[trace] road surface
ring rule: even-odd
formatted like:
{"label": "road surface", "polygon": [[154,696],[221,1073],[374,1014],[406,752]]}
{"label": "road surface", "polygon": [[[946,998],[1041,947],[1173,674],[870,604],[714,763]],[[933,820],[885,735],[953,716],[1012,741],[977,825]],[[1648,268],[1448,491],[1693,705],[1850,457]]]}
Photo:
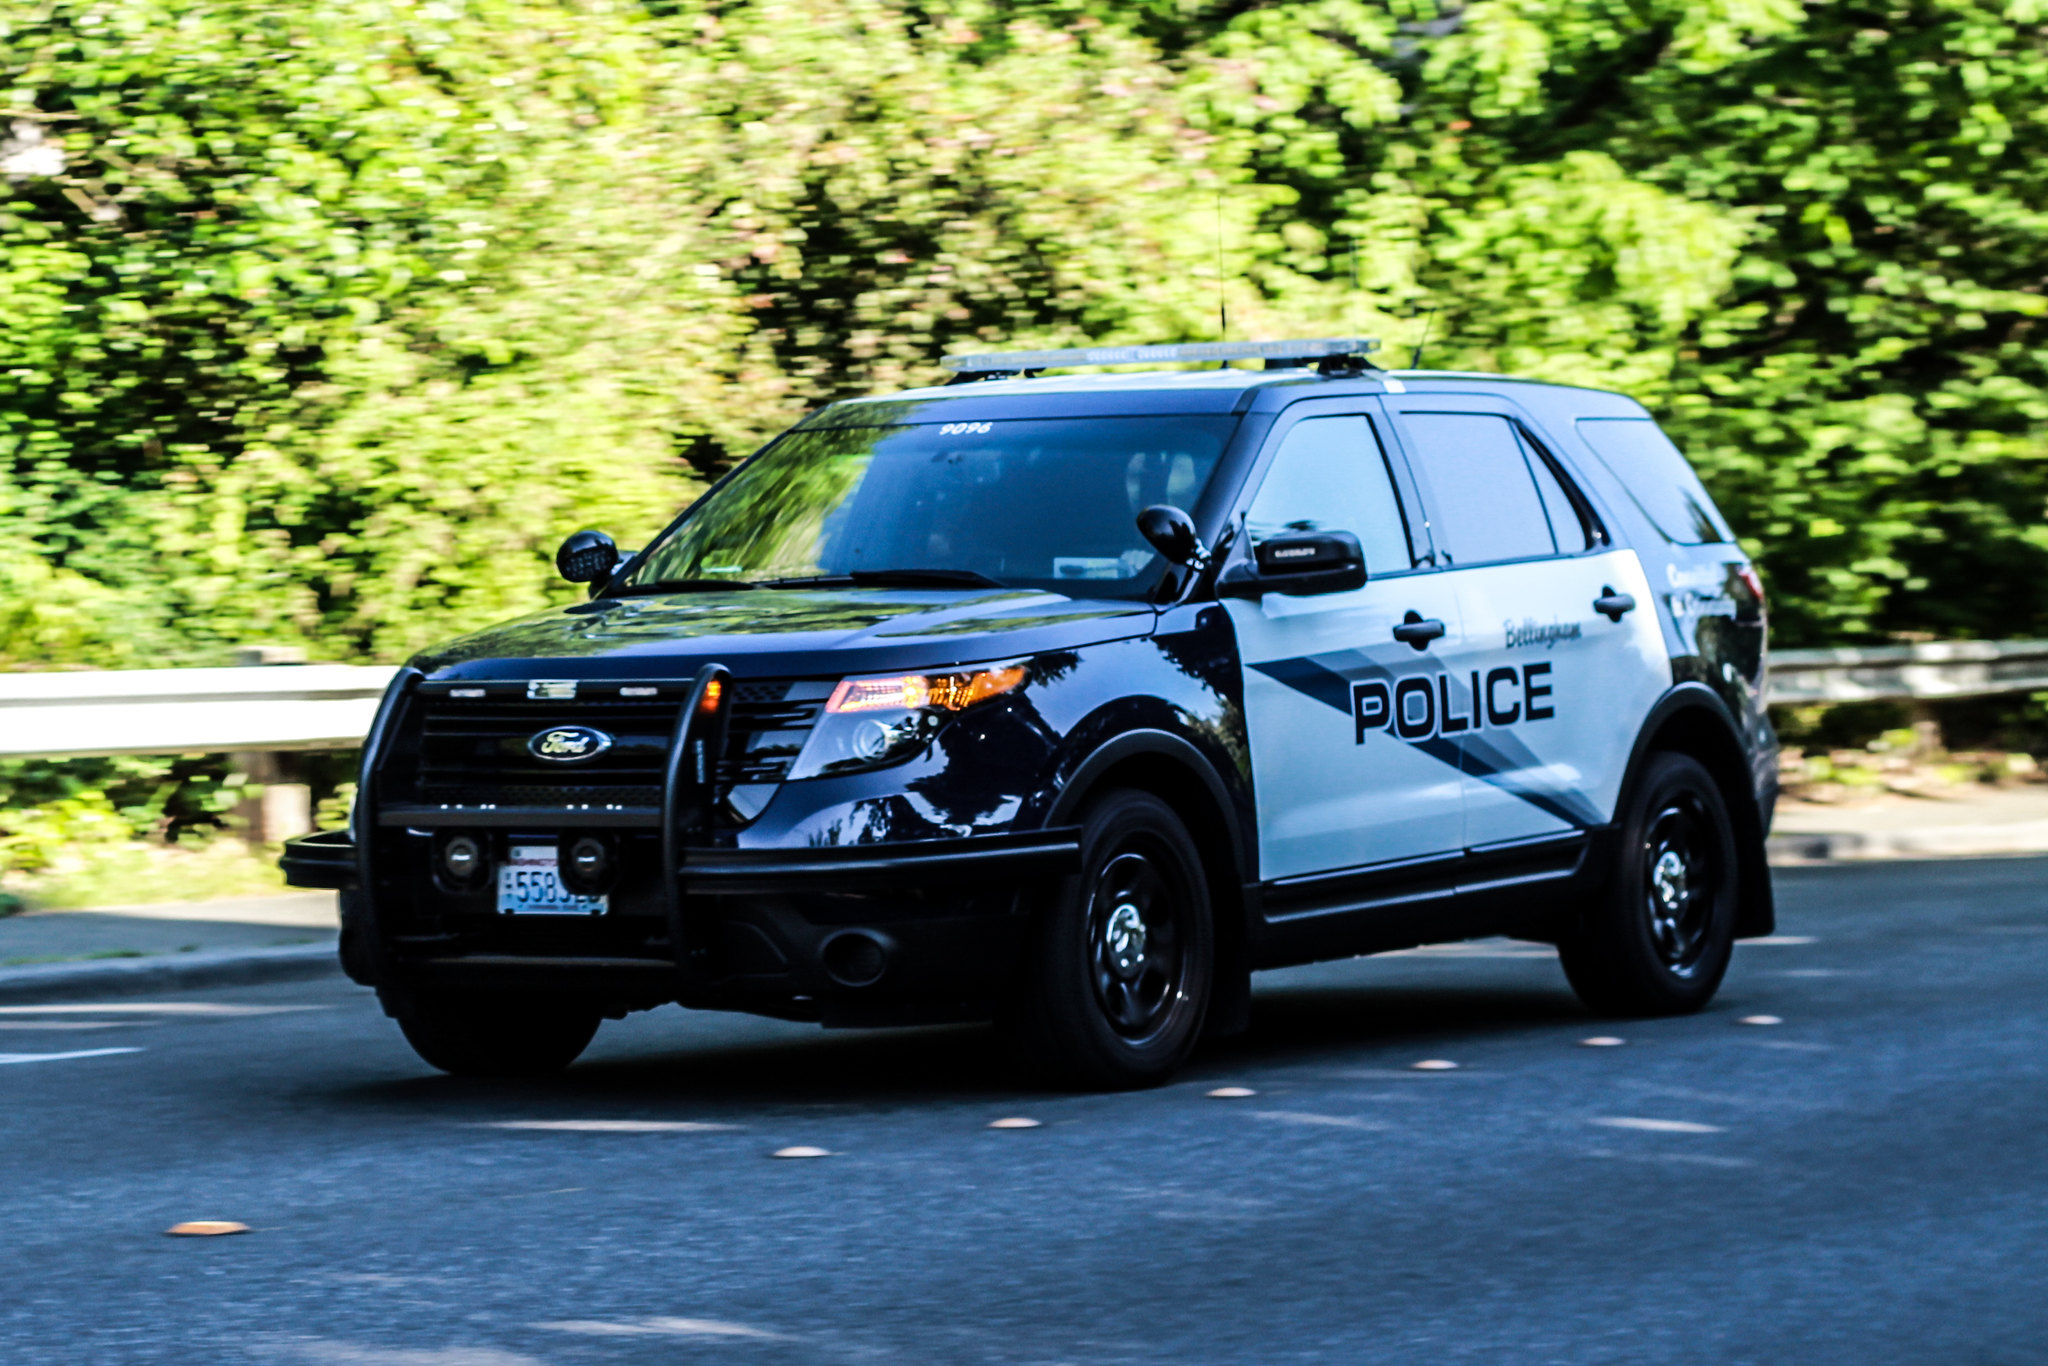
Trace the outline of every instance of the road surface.
{"label": "road surface", "polygon": [[[606,1026],[584,1061],[552,1083],[487,1084],[442,1078],[417,1063],[368,995],[336,979],[79,1009],[0,1009],[0,1363],[357,1363],[420,1366],[822,1362],[2005,1363],[2048,1362],[2048,860],[2012,859],[1784,871],[1778,939],[1742,947],[1721,997],[1700,1017],[1618,1024],[1584,1016],[1547,949],[1499,941],[1263,976],[1249,1038],[1207,1048],[1179,1083],[1138,1095],[1049,1095],[1005,1072],[984,1030],[855,1033],[669,1010]],[[193,1218],[247,1223],[241,1236],[173,1239],[164,1229]],[[800,1144],[832,1156],[778,1161],[769,1154]]]}

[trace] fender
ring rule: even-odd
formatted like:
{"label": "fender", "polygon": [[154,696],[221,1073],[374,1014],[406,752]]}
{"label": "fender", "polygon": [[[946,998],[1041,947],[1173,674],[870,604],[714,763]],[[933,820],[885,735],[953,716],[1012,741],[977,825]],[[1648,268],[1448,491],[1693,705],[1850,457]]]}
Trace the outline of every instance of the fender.
{"label": "fender", "polygon": [[1244,828],[1228,789],[1208,758],[1195,745],[1183,737],[1164,730],[1145,728],[1121,732],[1096,747],[1067,777],[1045,820],[1046,827],[1074,824],[1079,806],[1104,773],[1120,762],[1142,755],[1155,755],[1174,760],[1197,775],[1223,821],[1240,879],[1249,881],[1255,874],[1255,861],[1245,839]]}
{"label": "fender", "polygon": [[[1731,775],[1717,771],[1713,758],[1701,756],[1722,784],[1734,826],[1740,884],[1736,929],[1736,938],[1764,937],[1775,929],[1774,893],[1765,854],[1763,816],[1748,763],[1739,761],[1739,781],[1730,782]],[[1609,838],[1618,838],[1619,814],[1633,799],[1656,735],[1678,716],[1708,727],[1737,759],[1747,752],[1735,721],[1720,695],[1702,683],[1689,681],[1674,685],[1652,708],[1638,732],[1630,754]]]}

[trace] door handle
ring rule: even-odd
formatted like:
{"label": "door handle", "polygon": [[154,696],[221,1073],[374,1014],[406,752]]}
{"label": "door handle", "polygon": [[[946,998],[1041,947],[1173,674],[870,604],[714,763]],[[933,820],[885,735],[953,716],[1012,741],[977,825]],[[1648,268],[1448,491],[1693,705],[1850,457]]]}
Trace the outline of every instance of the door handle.
{"label": "door handle", "polygon": [[1405,615],[1403,622],[1392,628],[1392,636],[1398,641],[1409,644],[1418,651],[1425,650],[1430,641],[1442,637],[1447,631],[1441,620],[1422,618],[1417,612],[1410,610]]}
{"label": "door handle", "polygon": [[1594,600],[1593,606],[1596,611],[1608,616],[1611,621],[1618,623],[1623,615],[1635,608],[1636,602],[1632,595],[1625,593],[1618,593],[1610,586],[1603,585],[1600,596]]}

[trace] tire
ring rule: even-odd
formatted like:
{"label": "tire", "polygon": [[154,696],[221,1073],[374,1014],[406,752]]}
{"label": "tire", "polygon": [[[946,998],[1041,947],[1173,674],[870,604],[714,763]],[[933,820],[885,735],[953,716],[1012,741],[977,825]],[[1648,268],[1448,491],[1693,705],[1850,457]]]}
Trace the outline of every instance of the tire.
{"label": "tire", "polygon": [[1214,985],[1214,932],[1209,895],[1198,852],[1183,823],[1165,803],[1147,793],[1119,789],[1092,802],[1082,818],[1082,872],[1063,879],[1040,910],[1004,1026],[1014,1046],[1035,1069],[1056,1083],[1090,1089],[1122,1089],[1163,1083],[1186,1061],[1201,1035]]}
{"label": "tire", "polygon": [[418,996],[396,1018],[414,1052],[431,1066],[459,1077],[536,1077],[555,1074],[571,1064],[587,1047],[601,1022],[597,1013],[568,1006],[549,1006],[507,996],[475,993]]}
{"label": "tire", "polygon": [[1559,945],[1566,977],[1581,1000],[1597,1014],[1639,1017],[1690,1013],[1702,1009],[1715,994],[1728,966],[1733,946],[1738,894],[1738,868],[1732,824],[1718,786],[1702,765],[1683,754],[1661,753],[1650,758],[1621,822],[1621,844],[1611,880],[1580,928]]}

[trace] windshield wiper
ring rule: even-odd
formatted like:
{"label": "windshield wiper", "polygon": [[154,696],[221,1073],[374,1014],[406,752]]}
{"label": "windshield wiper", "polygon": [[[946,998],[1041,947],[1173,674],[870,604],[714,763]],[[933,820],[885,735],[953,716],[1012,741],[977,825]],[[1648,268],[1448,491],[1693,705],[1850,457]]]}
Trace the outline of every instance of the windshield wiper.
{"label": "windshield wiper", "polygon": [[679,593],[721,591],[737,589],[753,589],[763,586],[751,581],[734,579],[678,578],[626,585],[609,596],[622,596],[674,592]]}
{"label": "windshield wiper", "polygon": [[939,587],[1004,587],[999,581],[974,571],[950,569],[906,568],[879,570],[855,570],[844,573],[768,580],[761,586],[777,588],[814,587],[848,583],[858,586]]}

